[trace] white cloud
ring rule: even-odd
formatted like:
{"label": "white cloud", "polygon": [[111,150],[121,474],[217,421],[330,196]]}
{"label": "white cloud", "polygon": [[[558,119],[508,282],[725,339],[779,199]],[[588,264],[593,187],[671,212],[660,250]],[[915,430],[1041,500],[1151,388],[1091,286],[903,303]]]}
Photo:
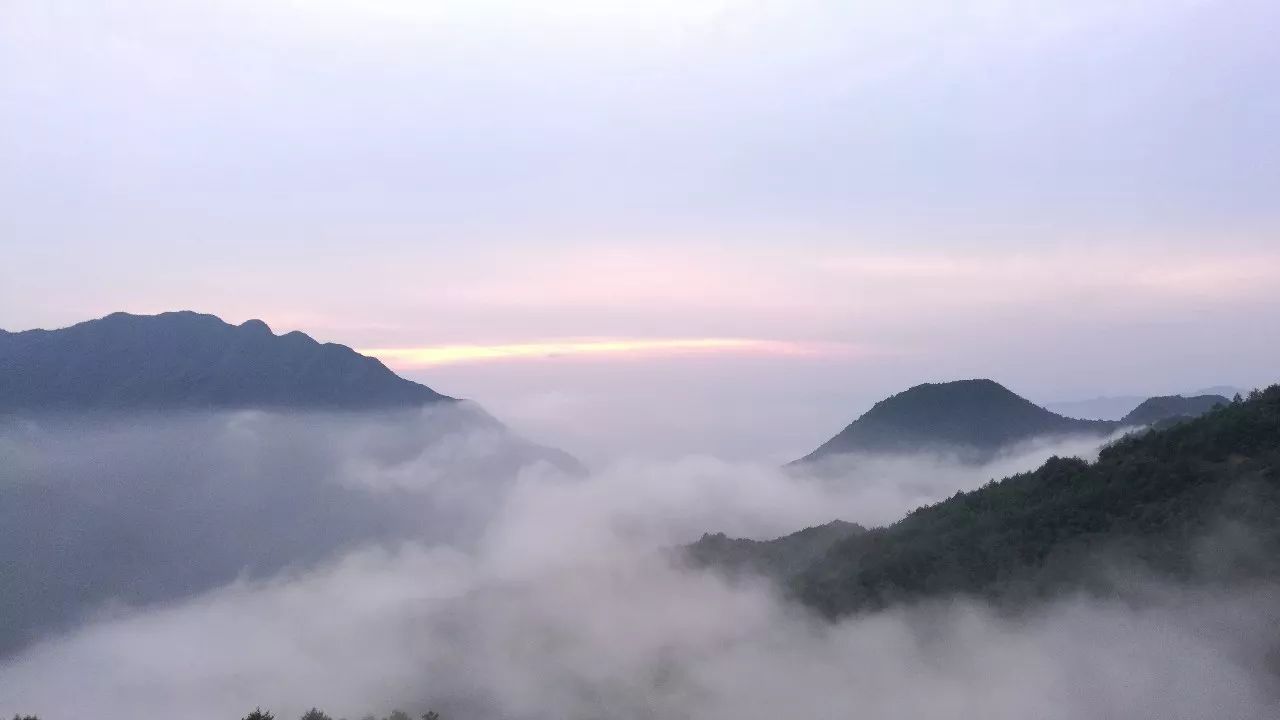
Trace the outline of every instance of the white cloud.
{"label": "white cloud", "polygon": [[1151,586],[1146,604],[1130,605],[1069,597],[1019,618],[1000,617],[979,604],[958,601],[870,614],[829,626],[783,601],[764,583],[735,583],[670,564],[655,550],[709,529],[771,534],[840,514],[867,522],[892,515],[926,495],[945,494],[979,480],[940,459],[867,463],[837,485],[818,485],[752,466],[691,459],[666,465],[623,464],[581,482],[526,476],[504,502],[484,541],[472,551],[406,545],[395,550],[360,550],[317,570],[253,582],[241,581],[185,602],[102,619],[31,649],[0,668],[1,711],[38,712],[47,717],[170,715],[202,720],[239,717],[257,704],[291,718],[314,704],[347,718],[400,706],[419,712],[433,705],[453,717],[764,718],[988,718],[1071,720],[1093,717],[1263,719],[1273,708],[1275,687],[1260,665],[1274,638],[1275,588],[1259,588],[1230,595]]}

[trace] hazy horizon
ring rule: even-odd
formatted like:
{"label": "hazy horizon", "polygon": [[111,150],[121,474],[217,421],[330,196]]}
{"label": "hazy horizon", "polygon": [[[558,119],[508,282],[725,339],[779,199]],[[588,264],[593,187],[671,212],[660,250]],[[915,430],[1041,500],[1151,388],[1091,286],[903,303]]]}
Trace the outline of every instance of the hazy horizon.
{"label": "hazy horizon", "polygon": [[[0,0],[0,720],[1273,720],[1280,716],[1280,3],[1275,0]],[[1239,388],[1244,398],[1163,400],[1115,423],[1146,397]],[[119,312],[190,317],[120,318],[58,331]],[[876,402],[922,384],[845,430]]]}
{"label": "hazy horizon", "polygon": [[[52,3],[17,1],[0,6],[1,158],[0,328],[57,327],[120,310],[144,313],[191,308],[237,322],[252,318],[380,354],[395,369],[446,393],[473,398],[515,424],[588,455],[711,453],[781,459],[831,434],[877,398],[920,382],[987,376],[1038,402],[1178,392],[1221,383],[1249,387],[1274,382],[1280,335],[1267,331],[1280,311],[1280,150],[1276,3],[1254,0],[1224,2],[910,3],[754,0],[674,2],[312,2]],[[568,411],[592,418],[592,438],[554,427]]]}
{"label": "hazy horizon", "polygon": [[[956,358],[938,358],[938,366],[919,369],[898,356],[856,359],[813,354],[729,353],[720,348],[636,349],[621,353],[542,355],[450,361],[427,367],[398,364],[395,358],[381,358],[397,373],[447,395],[475,401],[522,435],[564,450],[593,465],[629,460],[673,460],[692,455],[744,462],[785,463],[807,454],[881,399],[921,383],[987,377],[1036,403],[1071,416],[1069,403],[1119,396],[1132,398],[1131,407],[1149,396],[1196,393],[1224,385],[1247,389],[1273,384],[1275,375],[1244,383],[1190,372],[1179,385],[1164,385],[1147,378],[1122,386],[1110,386],[1074,372],[1051,374],[1012,360],[1000,373],[977,362],[967,367]],[[341,339],[316,335],[316,340],[351,345]],[[271,325],[276,335],[298,329]],[[237,323],[250,318],[222,318]],[[1110,420],[1125,414],[1112,410]]]}

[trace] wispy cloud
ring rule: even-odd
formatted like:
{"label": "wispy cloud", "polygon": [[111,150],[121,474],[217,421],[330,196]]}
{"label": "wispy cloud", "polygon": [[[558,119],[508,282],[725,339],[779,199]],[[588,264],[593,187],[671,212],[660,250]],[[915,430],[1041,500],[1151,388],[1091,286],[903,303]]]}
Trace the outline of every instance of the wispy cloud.
{"label": "wispy cloud", "polygon": [[360,349],[361,353],[375,357],[396,368],[413,368],[464,363],[537,359],[578,356],[626,357],[725,353],[753,355],[813,355],[826,352],[851,351],[851,347],[773,340],[736,338],[590,338],[504,344],[460,344],[413,347]]}

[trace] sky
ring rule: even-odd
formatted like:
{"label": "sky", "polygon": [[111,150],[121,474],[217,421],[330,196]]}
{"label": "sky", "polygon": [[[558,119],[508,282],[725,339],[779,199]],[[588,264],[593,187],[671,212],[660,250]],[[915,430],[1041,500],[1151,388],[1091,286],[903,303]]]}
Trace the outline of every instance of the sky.
{"label": "sky", "polygon": [[1280,6],[1266,0],[895,1],[515,0],[201,0],[110,2],[0,0],[0,328],[57,327],[116,311],[201,310],[234,322],[253,318],[374,353],[403,374],[448,394],[473,398],[524,433],[590,459],[706,453],[730,459],[787,460],[807,453],[879,398],[919,382],[988,376],[1039,402],[1273,383],[1280,349],[1280,43]]}

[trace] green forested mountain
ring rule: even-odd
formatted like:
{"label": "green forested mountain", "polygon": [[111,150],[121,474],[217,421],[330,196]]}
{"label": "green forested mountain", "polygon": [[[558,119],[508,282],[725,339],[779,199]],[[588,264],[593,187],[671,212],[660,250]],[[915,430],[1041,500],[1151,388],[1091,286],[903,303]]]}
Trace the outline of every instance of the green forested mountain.
{"label": "green forested mountain", "polygon": [[1014,599],[1054,592],[1068,586],[1109,585],[1104,568],[1141,566],[1142,570],[1186,580],[1273,576],[1280,572],[1280,385],[1208,414],[1153,432],[1128,437],[1103,450],[1097,463],[1055,457],[1033,472],[1016,475],[917,510],[895,524],[843,540],[792,579],[792,587],[803,601],[832,616],[896,602],[958,593]]}
{"label": "green forested mountain", "polygon": [[1116,429],[1118,424],[1110,421],[1082,420],[1061,416],[1036,405],[990,379],[974,379],[916,386],[879,402],[843,430],[798,462],[805,463],[843,454],[860,452],[895,453],[947,448],[980,460],[1015,443],[1037,437],[1085,433],[1103,435]]}
{"label": "green forested mountain", "polygon": [[1217,406],[1231,403],[1225,396],[1211,395],[1185,396],[1178,395],[1150,397],[1140,404],[1120,421],[1122,425],[1152,425],[1169,420],[1196,417],[1208,412]]}
{"label": "green forested mountain", "polygon": [[700,540],[683,548],[686,559],[696,566],[717,568],[731,573],[752,572],[783,580],[806,568],[821,557],[839,541],[866,532],[862,525],[836,520],[824,525],[811,527],[777,539],[762,541],[727,537],[724,533],[704,534]]}

